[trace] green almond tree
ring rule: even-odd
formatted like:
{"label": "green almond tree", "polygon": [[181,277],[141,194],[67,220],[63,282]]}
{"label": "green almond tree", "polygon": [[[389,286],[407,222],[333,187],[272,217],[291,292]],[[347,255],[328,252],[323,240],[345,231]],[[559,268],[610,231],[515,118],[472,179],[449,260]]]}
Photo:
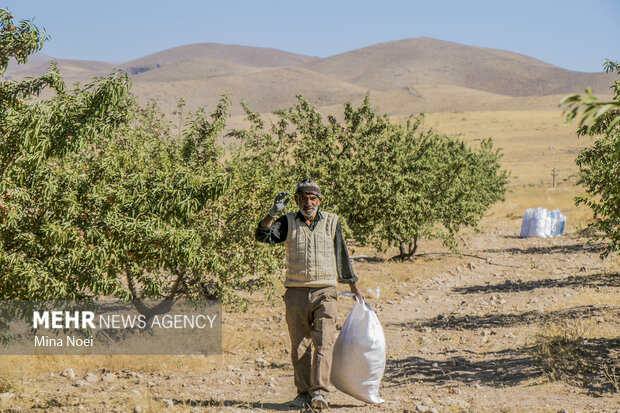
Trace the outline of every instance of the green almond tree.
{"label": "green almond tree", "polygon": [[263,119],[246,108],[252,126],[248,130],[234,134],[253,149],[253,159],[268,160],[271,170],[289,178],[289,186],[304,176],[311,176],[319,181],[325,196],[324,207],[340,214],[344,219],[346,232],[361,244],[372,244],[381,250],[387,245],[399,246],[401,259],[414,256],[419,238],[441,238],[451,249],[456,247],[455,235],[462,226],[475,226],[488,208],[504,196],[508,175],[500,167],[501,154],[493,149],[492,140],[485,140],[477,151],[461,142],[422,127],[422,116],[403,125],[393,124],[386,115],[380,117],[371,106],[369,96],[358,109],[347,103],[344,107],[344,121],[340,123],[330,114],[325,121],[320,111],[299,95],[297,104],[288,109],[276,112],[279,118],[268,130]]}
{"label": "green almond tree", "polygon": [[[253,236],[254,226],[265,209],[254,206],[252,182],[259,173],[245,164],[227,164],[219,142],[229,115],[230,98],[224,95],[213,113],[207,116],[202,109],[181,118],[178,134],[154,105],[141,108],[132,94],[127,76],[120,72],[65,91],[61,76],[53,65],[50,72],[41,78],[2,83],[0,90],[13,103],[3,106],[0,141],[0,299],[90,299],[109,295],[132,300],[145,315],[163,311],[164,307],[147,308],[140,300],[147,298],[157,299],[196,298],[220,299],[232,306],[244,308],[243,292],[271,286],[281,260],[265,247],[256,245]],[[48,99],[31,100],[44,86],[55,86],[56,95]]]}
{"label": "green almond tree", "polygon": [[13,21],[13,16],[7,9],[1,8],[0,11],[0,75],[4,75],[11,58],[15,59],[17,63],[25,63],[30,55],[42,49],[44,42],[49,39],[44,30],[39,29],[29,20],[23,20],[16,25]]}
{"label": "green almond tree", "polygon": [[[614,94],[612,101],[602,102],[594,96],[591,89],[587,89],[585,97],[577,94],[566,96],[560,103],[566,107],[565,112],[567,122],[580,116],[579,126],[577,136],[590,135],[593,139],[593,144],[581,151],[576,160],[579,170],[579,184],[584,186],[587,194],[576,198],[576,205],[584,204],[594,212],[594,221],[588,226],[596,231],[593,240],[604,240],[607,245],[601,254],[601,258],[620,253],[620,80],[616,80],[611,87]],[[607,60],[604,65],[606,72],[620,72],[620,64]]]}

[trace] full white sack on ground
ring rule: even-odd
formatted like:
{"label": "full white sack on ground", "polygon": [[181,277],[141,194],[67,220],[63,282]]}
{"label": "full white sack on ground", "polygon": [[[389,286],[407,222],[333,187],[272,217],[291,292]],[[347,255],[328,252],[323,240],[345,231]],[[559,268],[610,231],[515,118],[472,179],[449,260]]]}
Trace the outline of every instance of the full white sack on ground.
{"label": "full white sack on ground", "polygon": [[385,401],[378,396],[379,387],[383,376],[386,360],[386,346],[384,333],[376,314],[366,302],[360,303],[356,301],[342,328],[334,347],[331,380],[332,384],[339,390],[357,399],[370,403],[381,403]]}
{"label": "full white sack on ground", "polygon": [[520,235],[521,238],[525,238],[529,236],[530,230],[530,223],[531,223],[534,212],[533,208],[528,208],[523,216],[521,228]]}
{"label": "full white sack on ground", "polygon": [[561,213],[559,209],[555,209],[557,210],[552,211],[550,215],[551,215],[551,223],[552,227],[551,230],[553,236],[558,236],[563,234],[565,228],[566,220],[566,216]]}
{"label": "full white sack on ground", "polygon": [[562,234],[565,226],[566,218],[558,209],[551,211],[541,207],[536,208],[538,209],[527,209],[523,217],[521,227],[520,237],[524,238],[529,237],[533,237],[548,238],[558,236]]}

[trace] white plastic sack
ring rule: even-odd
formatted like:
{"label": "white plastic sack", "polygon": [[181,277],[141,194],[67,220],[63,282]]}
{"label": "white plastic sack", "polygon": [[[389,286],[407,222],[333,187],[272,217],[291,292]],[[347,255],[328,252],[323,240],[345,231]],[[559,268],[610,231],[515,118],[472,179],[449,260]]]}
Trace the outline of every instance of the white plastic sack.
{"label": "white plastic sack", "polygon": [[564,230],[566,219],[566,217],[557,209],[551,212],[544,208],[539,207],[536,209],[527,209],[523,217],[522,222],[520,236],[521,238],[531,237],[548,238],[558,236],[562,234]]}
{"label": "white plastic sack", "polygon": [[558,208],[551,212],[552,232],[552,236],[557,236],[561,235],[564,231],[566,220],[566,216],[561,213]]}
{"label": "white plastic sack", "polygon": [[534,213],[534,209],[528,208],[525,213],[523,217],[522,222],[520,234],[520,237],[523,238],[529,237],[530,229],[530,225]]}
{"label": "white plastic sack", "polygon": [[538,207],[534,213],[533,219],[530,228],[530,236],[542,238],[546,238],[550,236],[550,219],[548,210],[540,207]]}
{"label": "white plastic sack", "polygon": [[356,301],[342,328],[334,347],[331,380],[332,384],[339,390],[357,399],[370,403],[381,403],[385,401],[378,396],[379,387],[384,372],[386,357],[386,348],[385,339],[381,325],[374,311],[366,302],[360,303]]}

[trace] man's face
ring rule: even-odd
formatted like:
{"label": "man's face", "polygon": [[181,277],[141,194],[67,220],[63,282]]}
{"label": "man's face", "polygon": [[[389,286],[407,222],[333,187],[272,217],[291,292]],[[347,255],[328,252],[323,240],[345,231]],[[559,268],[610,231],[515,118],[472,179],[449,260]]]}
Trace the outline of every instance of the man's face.
{"label": "man's face", "polygon": [[321,201],[319,197],[313,194],[303,193],[295,195],[295,199],[297,204],[302,214],[307,218],[312,219],[316,214]]}

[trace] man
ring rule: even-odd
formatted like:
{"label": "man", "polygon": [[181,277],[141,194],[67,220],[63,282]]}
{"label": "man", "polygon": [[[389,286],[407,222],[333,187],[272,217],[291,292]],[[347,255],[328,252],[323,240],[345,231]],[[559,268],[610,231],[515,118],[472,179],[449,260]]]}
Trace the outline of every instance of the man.
{"label": "man", "polygon": [[284,210],[290,199],[287,191],[278,194],[268,215],[260,222],[256,232],[256,240],[272,244],[285,243],[287,269],[284,285],[286,289],[284,296],[287,323],[291,342],[291,353],[297,397],[288,404],[292,407],[302,407],[307,404],[318,410],[326,408],[331,369],[337,311],[337,282],[349,284],[351,290],[360,300],[364,299],[351,265],[338,216],[334,214],[318,210],[322,200],[320,188],[312,178],[306,178],[297,185],[295,199],[300,211],[293,213],[287,213],[276,220],[277,215]]}

